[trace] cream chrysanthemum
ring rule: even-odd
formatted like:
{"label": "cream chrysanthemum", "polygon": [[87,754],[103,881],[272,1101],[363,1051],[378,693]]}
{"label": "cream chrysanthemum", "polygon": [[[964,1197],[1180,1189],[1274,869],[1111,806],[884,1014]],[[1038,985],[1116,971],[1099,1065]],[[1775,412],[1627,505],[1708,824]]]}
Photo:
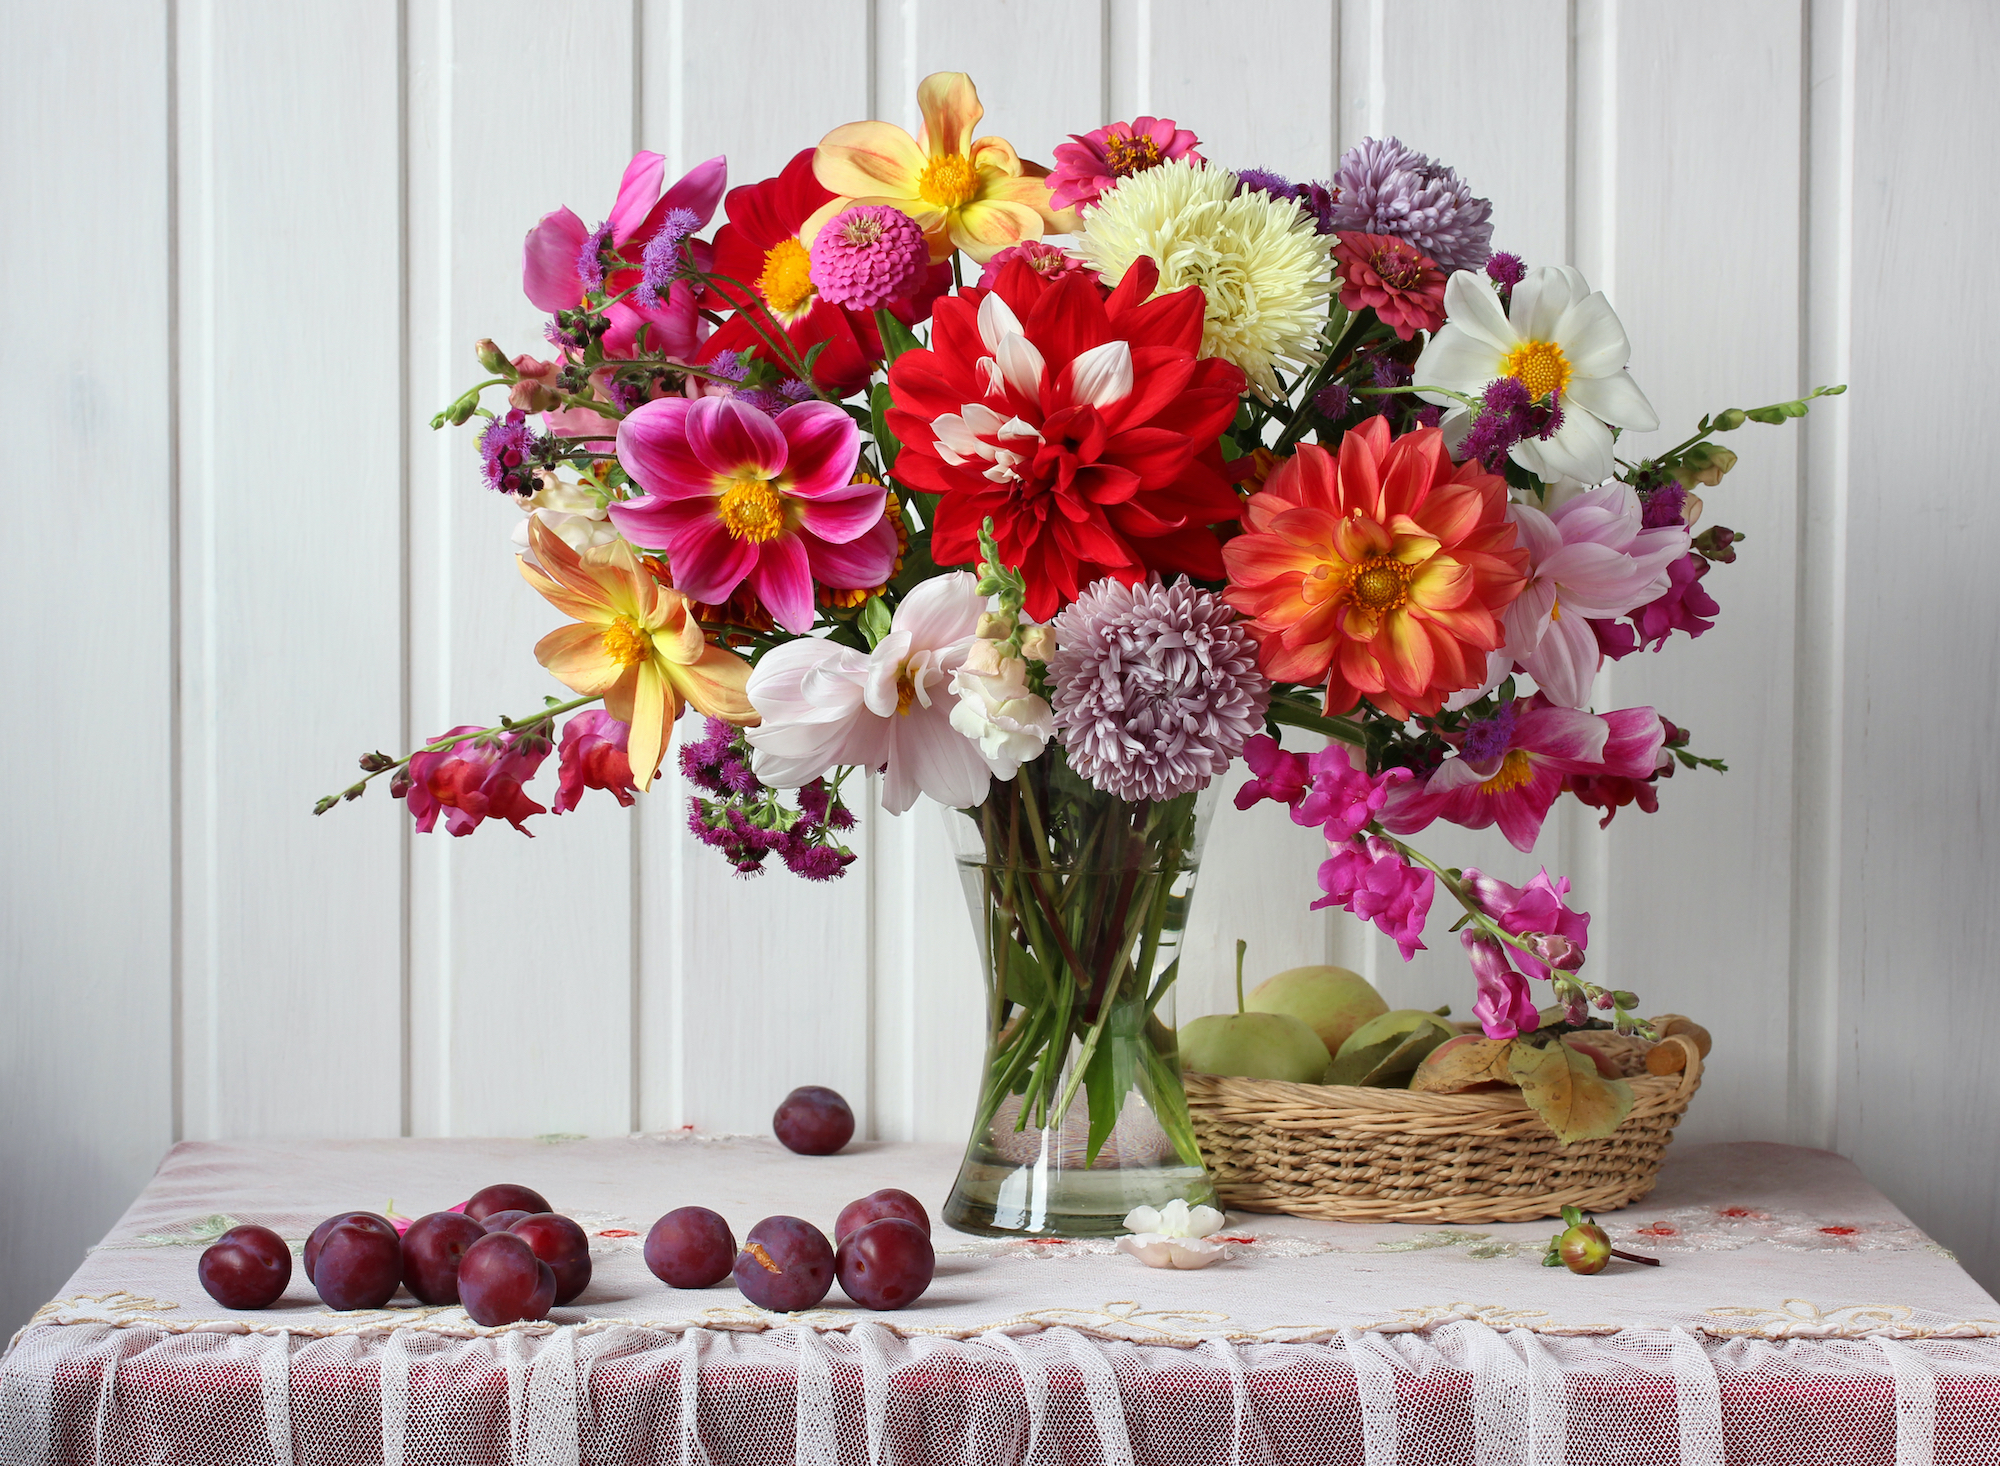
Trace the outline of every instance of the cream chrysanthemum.
{"label": "cream chrysanthemum", "polygon": [[1151,256],[1160,270],[1157,294],[1199,285],[1207,298],[1201,352],[1239,365],[1260,393],[1274,397],[1280,390],[1273,368],[1317,363],[1331,286],[1328,237],[1319,235],[1311,218],[1290,199],[1275,199],[1262,190],[1237,194],[1238,177],[1227,171],[1177,159],[1124,179],[1085,214],[1076,252],[1098,269],[1107,285],[1115,285],[1138,257]]}

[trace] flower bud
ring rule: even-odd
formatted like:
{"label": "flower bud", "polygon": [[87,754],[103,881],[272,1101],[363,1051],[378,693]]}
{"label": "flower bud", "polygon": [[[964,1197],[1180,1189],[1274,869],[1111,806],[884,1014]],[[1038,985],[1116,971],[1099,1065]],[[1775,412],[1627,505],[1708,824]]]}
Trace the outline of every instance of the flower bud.
{"label": "flower bud", "polygon": [[1746,410],[1731,408],[1713,418],[1712,427],[1717,431],[1732,431],[1741,427],[1748,418]]}
{"label": "flower bud", "polygon": [[396,761],[379,751],[362,754],[359,759],[359,767],[365,772],[374,773],[393,767]]}
{"label": "flower bud", "polygon": [[992,641],[1002,640],[1011,635],[1014,628],[1012,617],[999,613],[987,612],[982,614],[975,628],[975,636],[983,640]]}
{"label": "flower bud", "polygon": [[1056,639],[1052,629],[1046,626],[1034,626],[1023,632],[1021,640],[1021,652],[1024,659],[1045,663],[1051,659],[1057,649]]}
{"label": "flower bud", "polygon": [[509,360],[493,340],[483,337],[475,346],[475,356],[480,366],[490,372],[503,375],[511,375]]}
{"label": "flower bud", "polygon": [[515,382],[509,394],[510,405],[529,413],[543,413],[557,410],[561,405],[561,398],[556,392],[542,382],[522,379]]}
{"label": "flower bud", "polygon": [[1551,933],[1535,933],[1530,938],[1530,943],[1538,957],[1552,968],[1572,972],[1581,968],[1585,960],[1585,950],[1562,935]]}

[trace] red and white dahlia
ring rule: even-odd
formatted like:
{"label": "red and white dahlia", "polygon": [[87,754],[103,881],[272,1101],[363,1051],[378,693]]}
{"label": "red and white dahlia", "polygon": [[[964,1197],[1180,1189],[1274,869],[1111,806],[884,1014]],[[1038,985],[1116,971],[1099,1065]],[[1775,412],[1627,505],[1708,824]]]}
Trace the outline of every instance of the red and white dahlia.
{"label": "red and white dahlia", "polygon": [[1156,570],[1219,580],[1224,567],[1214,526],[1235,519],[1239,508],[1218,445],[1247,384],[1241,369],[1217,359],[1198,359],[1205,301],[1197,287],[1149,300],[1159,275],[1150,260],[1140,260],[1109,297],[1085,274],[1049,280],[1023,262],[1008,265],[992,291],[968,289],[937,304],[931,348],[904,352],[891,367],[889,425],[902,444],[896,475],[915,488],[940,495],[931,551],[941,566],[977,560],[979,526],[991,517],[1002,560],[1025,573],[1027,613],[1044,621],[1099,578],[1133,584]]}

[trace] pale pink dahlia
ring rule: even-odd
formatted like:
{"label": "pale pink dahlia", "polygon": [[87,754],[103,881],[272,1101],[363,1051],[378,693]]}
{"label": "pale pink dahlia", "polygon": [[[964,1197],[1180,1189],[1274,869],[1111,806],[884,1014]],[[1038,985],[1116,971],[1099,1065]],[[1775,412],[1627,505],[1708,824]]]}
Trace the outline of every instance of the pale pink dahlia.
{"label": "pale pink dahlia", "polygon": [[1172,160],[1187,157],[1200,164],[1205,161],[1195,149],[1198,139],[1192,131],[1178,128],[1172,120],[1141,116],[1128,123],[1115,122],[1083,135],[1071,135],[1073,140],[1054,149],[1055,166],[1048,178],[1053,204],[1058,210],[1093,205],[1120,180]]}
{"label": "pale pink dahlia", "polygon": [[837,214],[820,230],[810,247],[810,279],[820,298],[835,306],[870,311],[913,295],[924,282],[929,266],[929,251],[920,225],[893,206],[857,205]]}
{"label": "pale pink dahlia", "polygon": [[1056,725],[1070,765],[1099,789],[1129,801],[1168,799],[1203,788],[1229,765],[1260,726],[1270,687],[1256,665],[1257,644],[1249,629],[1218,595],[1187,583],[1125,585],[1100,579],[1052,621],[1059,648],[1047,665]]}

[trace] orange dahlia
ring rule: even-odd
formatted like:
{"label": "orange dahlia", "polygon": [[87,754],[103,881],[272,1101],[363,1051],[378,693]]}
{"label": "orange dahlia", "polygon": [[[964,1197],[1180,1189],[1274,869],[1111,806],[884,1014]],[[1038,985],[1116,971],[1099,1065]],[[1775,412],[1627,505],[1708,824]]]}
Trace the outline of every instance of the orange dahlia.
{"label": "orange dahlia", "polygon": [[1252,620],[1261,644],[1260,665],[1275,680],[1313,685],[1325,678],[1327,712],[1348,713],[1363,697],[1394,719],[1437,712],[1451,693],[1479,686],[1487,679],[1487,655],[1506,639],[1499,614],[1526,586],[1529,557],[1506,518],[1505,482],[1474,463],[1453,465],[1437,428],[1422,428],[1393,441],[1386,420],[1377,416],[1343,436],[1337,455],[1318,445],[1302,445],[1249,500],[1241,517],[1248,531],[1221,548],[1230,579],[1225,599]]}

